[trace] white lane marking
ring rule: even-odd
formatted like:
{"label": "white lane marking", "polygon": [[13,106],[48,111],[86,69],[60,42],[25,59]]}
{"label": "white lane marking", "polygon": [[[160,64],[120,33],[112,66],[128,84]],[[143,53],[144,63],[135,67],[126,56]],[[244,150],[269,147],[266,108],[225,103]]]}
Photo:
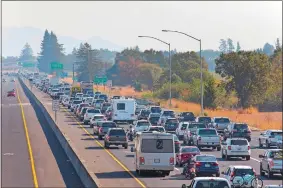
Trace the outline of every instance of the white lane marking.
{"label": "white lane marking", "polygon": [[251,157],[251,159],[260,163],[261,162],[257,159]]}

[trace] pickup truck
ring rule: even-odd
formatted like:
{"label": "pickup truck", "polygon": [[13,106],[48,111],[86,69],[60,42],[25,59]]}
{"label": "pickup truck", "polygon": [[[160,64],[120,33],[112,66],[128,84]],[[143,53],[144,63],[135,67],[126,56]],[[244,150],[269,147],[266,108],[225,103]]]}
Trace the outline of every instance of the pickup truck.
{"label": "pickup truck", "polygon": [[227,117],[214,117],[212,120],[212,127],[216,129],[218,133],[222,133],[220,134],[224,133],[224,130],[227,129],[228,125],[231,123],[229,118]]}
{"label": "pickup truck", "polygon": [[263,147],[264,144],[268,149],[271,146],[276,146],[278,140],[282,140],[283,131],[281,130],[266,130],[265,132],[261,133],[260,132],[259,143],[259,147]]}
{"label": "pickup truck", "polygon": [[218,148],[217,149],[217,151],[219,151],[221,150],[220,137],[217,132],[215,128],[200,128],[196,130],[196,134],[194,135],[193,136],[193,145],[197,146],[200,149],[204,147],[208,148],[211,147],[214,149]]}
{"label": "pickup truck", "polygon": [[206,128],[206,125],[203,123],[189,122],[188,125],[184,131],[184,137],[183,135],[184,144],[187,145],[192,145],[193,139],[193,135],[195,135],[197,129],[202,128]]}

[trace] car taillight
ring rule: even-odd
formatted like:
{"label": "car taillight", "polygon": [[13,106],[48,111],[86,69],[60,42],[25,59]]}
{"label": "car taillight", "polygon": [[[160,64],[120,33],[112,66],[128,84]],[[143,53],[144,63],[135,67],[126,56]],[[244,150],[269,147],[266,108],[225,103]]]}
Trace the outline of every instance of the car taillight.
{"label": "car taillight", "polygon": [[253,170],[254,176],[257,177],[255,170]]}
{"label": "car taillight", "polygon": [[180,142],[179,141],[175,141],[175,144],[180,144]]}
{"label": "car taillight", "polygon": [[200,162],[196,162],[195,165],[196,166],[201,166],[201,163]]}
{"label": "car taillight", "polygon": [[228,150],[231,150],[231,146],[228,146]]}
{"label": "car taillight", "polygon": [[144,157],[140,157],[139,160],[140,160],[140,164],[144,165],[145,164],[145,160]]}
{"label": "car taillight", "polygon": [[170,163],[170,165],[174,165],[174,157],[171,157],[169,161]]}
{"label": "car taillight", "polygon": [[274,166],[274,164],[273,160],[270,160],[269,162],[269,166],[272,166],[270,167]]}
{"label": "car taillight", "polygon": [[250,150],[250,146],[248,146],[248,150]]}
{"label": "car taillight", "polygon": [[102,127],[100,127],[99,130],[99,132],[102,132]]}
{"label": "car taillight", "polygon": [[217,162],[213,162],[212,165],[214,166],[218,166],[218,163]]}
{"label": "car taillight", "polygon": [[232,171],[230,181],[233,181],[233,179],[235,175],[234,171],[233,173]]}

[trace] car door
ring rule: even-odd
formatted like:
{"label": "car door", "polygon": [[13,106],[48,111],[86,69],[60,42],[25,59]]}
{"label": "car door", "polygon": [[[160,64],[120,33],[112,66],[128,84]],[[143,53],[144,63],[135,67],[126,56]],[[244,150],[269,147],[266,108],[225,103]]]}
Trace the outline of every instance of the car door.
{"label": "car door", "polygon": [[265,144],[269,135],[269,131],[268,131],[264,132],[264,134],[262,136],[261,143],[264,144]]}
{"label": "car door", "polygon": [[267,170],[268,164],[268,160],[267,156],[268,158],[268,153],[270,152],[266,151],[264,154],[264,156],[262,160],[262,166],[263,170]]}
{"label": "car door", "polygon": [[231,170],[229,166],[224,172],[223,177],[229,181],[230,183],[230,178],[229,173],[230,175],[230,170]]}

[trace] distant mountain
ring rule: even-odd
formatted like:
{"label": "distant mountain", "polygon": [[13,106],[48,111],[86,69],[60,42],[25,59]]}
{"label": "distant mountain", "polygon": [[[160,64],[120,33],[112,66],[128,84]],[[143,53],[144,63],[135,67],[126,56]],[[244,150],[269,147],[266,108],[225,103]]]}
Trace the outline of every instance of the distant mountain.
{"label": "distant mountain", "polygon": [[[44,30],[32,27],[2,27],[2,56],[18,56],[27,41],[31,46],[34,51],[34,55],[40,52],[40,45],[44,34]],[[57,35],[59,43],[63,44],[65,49],[65,53],[70,53],[74,47],[79,47],[80,42],[87,42],[92,45],[93,49],[101,49],[99,48],[108,49],[114,51],[120,51],[124,49],[124,47],[120,46],[100,37],[96,36],[92,37],[86,41],[74,38],[75,37]],[[57,34],[56,31],[53,33]]]}

